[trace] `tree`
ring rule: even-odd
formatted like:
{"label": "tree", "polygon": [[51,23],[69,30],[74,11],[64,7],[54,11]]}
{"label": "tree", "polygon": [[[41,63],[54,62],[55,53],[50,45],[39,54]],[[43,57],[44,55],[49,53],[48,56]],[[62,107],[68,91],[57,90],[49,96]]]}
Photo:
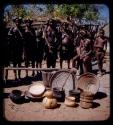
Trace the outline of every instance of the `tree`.
{"label": "tree", "polygon": [[12,12],[11,10],[12,16],[20,17],[25,18],[23,17],[27,16],[27,13],[24,7],[24,5],[12,5]]}
{"label": "tree", "polygon": [[67,5],[69,4],[56,5],[52,6],[54,5],[50,4],[48,5],[47,6],[47,11],[48,13],[52,13],[55,15],[53,16],[60,17],[66,17],[72,15],[70,16],[76,17],[82,19],[80,18],[84,18],[92,20],[98,19],[99,15],[98,7],[96,5],[86,4],[79,4]]}
{"label": "tree", "polygon": [[47,6],[47,14],[51,15],[52,16],[53,16],[54,10],[54,5],[52,4],[47,4],[46,8]]}

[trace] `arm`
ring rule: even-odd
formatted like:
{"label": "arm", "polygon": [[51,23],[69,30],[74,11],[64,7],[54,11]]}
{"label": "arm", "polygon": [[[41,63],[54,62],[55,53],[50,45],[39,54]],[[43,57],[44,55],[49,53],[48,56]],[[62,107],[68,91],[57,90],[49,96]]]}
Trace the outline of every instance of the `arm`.
{"label": "arm", "polygon": [[98,42],[98,39],[96,38],[94,42],[94,46],[95,48]]}
{"label": "arm", "polygon": [[12,36],[13,34],[12,35],[13,28],[14,27],[10,28],[9,33],[8,31],[8,36]]}
{"label": "arm", "polygon": [[49,51],[51,47],[47,38],[47,36],[46,31],[43,31],[43,38],[44,38],[47,45],[49,49]]}
{"label": "arm", "polygon": [[107,42],[108,42],[106,38],[105,43],[104,49],[106,53],[107,47]]}
{"label": "arm", "polygon": [[92,52],[92,51],[91,49],[88,53],[87,52],[85,56],[89,56]]}

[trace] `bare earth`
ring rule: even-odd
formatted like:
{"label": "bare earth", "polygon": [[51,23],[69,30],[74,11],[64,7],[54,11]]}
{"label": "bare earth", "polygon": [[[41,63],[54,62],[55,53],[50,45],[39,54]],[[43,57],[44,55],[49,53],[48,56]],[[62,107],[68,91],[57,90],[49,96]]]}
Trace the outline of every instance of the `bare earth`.
{"label": "bare earth", "polygon": [[[100,80],[100,87],[98,93],[96,93],[100,96],[97,96],[94,100],[95,107],[88,109],[84,109],[79,106],[79,104],[78,102],[78,106],[74,107],[75,108],[70,107],[66,107],[63,102],[57,102],[61,105],[58,108],[54,109],[45,109],[42,104],[42,102],[34,102],[30,101],[29,103],[20,104],[16,104],[11,101],[10,98],[4,98],[4,116],[6,120],[11,121],[91,121],[105,120],[109,118],[110,114],[110,73],[107,73],[106,74],[100,77],[98,77]],[[22,85],[15,87],[8,87],[4,88],[4,93],[9,93],[14,89],[18,89],[23,91],[27,90],[29,85],[28,84],[24,85],[22,83]],[[107,72],[109,72],[109,60],[104,63],[104,70],[105,68]],[[8,79],[14,79],[14,75],[12,71],[9,71],[9,75]],[[22,71],[22,76],[20,77],[25,77],[25,71]],[[66,68],[67,66],[65,62],[63,66]],[[59,63],[57,63],[57,67],[59,67]],[[29,72],[29,77],[31,74],[31,72]],[[46,67],[44,63],[43,67]]]}

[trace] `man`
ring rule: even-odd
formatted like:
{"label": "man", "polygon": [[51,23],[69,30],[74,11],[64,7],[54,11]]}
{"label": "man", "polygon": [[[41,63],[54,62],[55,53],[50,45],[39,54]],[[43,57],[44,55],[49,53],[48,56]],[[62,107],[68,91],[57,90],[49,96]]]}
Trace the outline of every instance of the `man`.
{"label": "man", "polygon": [[[21,26],[22,20],[21,18],[15,18],[14,20],[13,18],[14,26],[12,26],[8,33],[8,34],[10,41],[10,56],[11,54],[10,58],[11,56],[11,60],[12,62],[14,67],[19,66],[17,67],[21,67],[22,58],[23,54],[23,31]],[[17,78],[17,74],[16,70],[14,70],[15,78],[16,80]],[[18,74],[18,78],[20,78],[21,73],[19,69]]]}
{"label": "man", "polygon": [[[84,35],[86,34],[82,35],[80,42],[79,48],[78,46],[76,49],[76,53],[74,57],[72,62],[72,66],[77,68],[77,71],[79,68],[80,66],[80,75],[87,72],[91,72],[92,70],[91,62],[92,50],[91,43],[90,39],[84,37],[87,37]],[[78,73],[78,71],[76,72]]]}
{"label": "man", "polygon": [[81,55],[80,54],[80,59],[82,59],[83,63],[83,69],[84,73],[88,72],[92,72],[91,57],[92,59],[92,51],[91,40],[89,39],[84,39],[84,45]]}
{"label": "man", "polygon": [[[5,20],[3,22],[3,31],[2,29],[3,35],[3,44],[4,56],[4,60],[3,58],[4,63],[4,67],[8,67],[10,64],[10,56],[9,52],[10,54],[9,47],[8,34],[9,28],[7,28],[7,24]],[[5,78],[7,81],[8,75],[8,70],[6,70],[6,74]]]}
{"label": "man", "polygon": [[68,30],[68,27],[67,29],[63,27],[61,30],[61,39],[60,54],[60,68],[62,68],[63,59],[64,60],[66,60],[68,65],[68,70],[70,67],[70,61],[73,57],[74,51],[74,46],[73,42],[72,37],[69,32],[72,32]]}
{"label": "man", "polygon": [[[30,63],[30,60],[32,64],[32,68],[35,68],[36,52],[36,35],[35,30],[32,26],[31,24],[33,23],[33,20],[28,18],[28,19],[25,20],[25,24],[24,39],[24,48],[25,62],[25,66],[28,67],[29,67]],[[32,73],[32,76],[36,75],[35,74],[34,70]],[[28,71],[26,71],[26,77],[28,77]]]}
{"label": "man", "polygon": [[[37,67],[42,68],[42,61],[44,56],[45,46],[45,41],[43,37],[43,31],[42,27],[38,30],[39,29],[35,29],[36,35],[36,40],[37,44],[36,49],[36,67],[39,68]],[[38,73],[38,72],[37,71],[37,73]]]}
{"label": "man", "polygon": [[81,48],[83,48],[84,41],[86,34],[87,33],[83,30],[79,32],[79,39],[78,44],[76,44],[74,51],[74,56],[72,62],[72,67],[78,68],[77,69],[77,74],[79,74],[79,66],[80,68],[80,75],[83,74],[83,63],[81,59],[80,60]]}
{"label": "man", "polygon": [[52,22],[50,21],[49,23],[43,32],[43,37],[45,40],[45,50],[46,56],[47,68],[50,68],[52,65],[52,68],[55,68],[56,64],[57,54],[56,41],[56,37]]}
{"label": "man", "polygon": [[102,72],[103,66],[103,58],[104,60],[105,53],[107,49],[107,39],[104,35],[104,31],[102,28],[99,32],[99,34],[97,38],[95,40],[94,45],[96,58],[98,63],[99,73],[101,75],[103,74],[103,70]]}

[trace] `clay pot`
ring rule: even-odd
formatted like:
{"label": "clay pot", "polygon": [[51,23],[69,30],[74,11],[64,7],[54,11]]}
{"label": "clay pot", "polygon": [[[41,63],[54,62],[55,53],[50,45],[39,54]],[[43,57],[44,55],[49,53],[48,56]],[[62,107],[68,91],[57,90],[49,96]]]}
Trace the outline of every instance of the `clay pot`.
{"label": "clay pot", "polygon": [[75,101],[78,102],[80,101],[80,90],[70,90],[69,93],[69,95],[75,97]]}
{"label": "clay pot", "polygon": [[19,104],[24,102],[24,93],[22,91],[18,90],[13,90],[10,94],[9,96],[11,100],[15,103],[18,103]]}
{"label": "clay pot", "polygon": [[53,91],[52,90],[49,90],[45,91],[44,96],[43,94],[44,97],[53,98]]}
{"label": "clay pot", "polygon": [[73,107],[76,105],[75,98],[70,96],[66,97],[65,98],[65,102],[64,103],[66,106]]}
{"label": "clay pot", "polygon": [[64,101],[65,97],[65,93],[63,89],[59,88],[53,88],[53,96],[59,101]]}
{"label": "clay pot", "polygon": [[51,98],[45,97],[42,102],[45,108],[50,109],[56,108],[57,106],[57,100],[55,98]]}

